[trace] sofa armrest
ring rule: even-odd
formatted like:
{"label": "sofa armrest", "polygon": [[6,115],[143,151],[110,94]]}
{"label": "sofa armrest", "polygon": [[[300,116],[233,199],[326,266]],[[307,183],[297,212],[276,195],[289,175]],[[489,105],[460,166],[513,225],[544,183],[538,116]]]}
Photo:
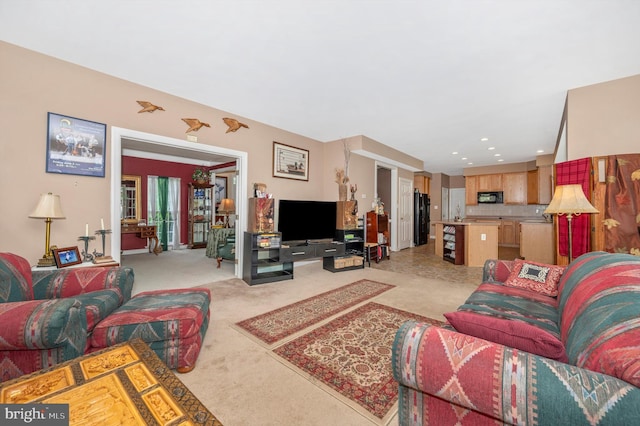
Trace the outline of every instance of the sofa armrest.
{"label": "sofa armrest", "polygon": [[514,261],[494,259],[489,259],[484,262],[483,270],[482,283],[504,283],[507,279],[513,269]]}
{"label": "sofa armrest", "polygon": [[119,288],[125,302],[130,300],[134,281],[134,270],[129,267],[85,267],[81,268],[65,269],[50,271],[34,271],[32,277],[34,295],[35,299],[67,298],[94,291],[112,288]]}
{"label": "sofa armrest", "polygon": [[0,341],[0,350],[5,351],[38,350],[57,348],[64,348],[65,359],[69,359],[83,354],[87,343],[87,327],[85,311],[81,303],[77,299],[70,298],[68,299],[36,300],[20,302],[13,302],[0,304],[0,322],[3,326]]}
{"label": "sofa armrest", "polygon": [[[400,385],[401,395],[414,392],[406,401],[417,401],[423,410],[429,410],[430,418],[445,418],[448,414],[436,410],[472,410],[485,416],[509,424],[630,424],[640,418],[640,389],[616,378],[576,367],[443,328],[410,321],[401,325],[394,340],[392,358],[393,375]],[[446,403],[430,405],[424,401],[433,398]]]}

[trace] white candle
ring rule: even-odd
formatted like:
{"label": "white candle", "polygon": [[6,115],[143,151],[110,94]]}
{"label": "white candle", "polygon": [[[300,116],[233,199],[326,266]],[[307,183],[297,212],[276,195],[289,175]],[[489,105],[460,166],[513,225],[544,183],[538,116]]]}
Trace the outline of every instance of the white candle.
{"label": "white candle", "polygon": [[104,222],[102,217],[101,220],[101,228],[102,230],[106,229],[104,227]]}
{"label": "white candle", "polygon": [[88,227],[88,222],[85,226],[85,236],[88,236],[88,232],[89,228]]}

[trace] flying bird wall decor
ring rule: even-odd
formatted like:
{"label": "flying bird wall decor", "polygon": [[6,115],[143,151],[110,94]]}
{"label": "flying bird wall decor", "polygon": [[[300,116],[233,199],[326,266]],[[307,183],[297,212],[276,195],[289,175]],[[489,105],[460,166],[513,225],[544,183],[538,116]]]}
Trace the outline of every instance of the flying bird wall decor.
{"label": "flying bird wall decor", "polygon": [[138,104],[144,108],[137,112],[139,113],[148,112],[154,112],[155,110],[166,111],[162,107],[155,105],[147,101],[137,101]]}
{"label": "flying bird wall decor", "polygon": [[235,132],[242,127],[247,128],[248,130],[249,126],[243,123],[242,123],[235,119],[231,118],[223,118],[224,123],[228,126],[228,130],[224,133]]}
{"label": "flying bird wall decor", "polygon": [[201,127],[205,126],[206,127],[211,127],[210,124],[202,122],[198,119],[192,118],[182,118],[182,119],[189,127],[187,131],[185,133],[193,132],[198,131]]}

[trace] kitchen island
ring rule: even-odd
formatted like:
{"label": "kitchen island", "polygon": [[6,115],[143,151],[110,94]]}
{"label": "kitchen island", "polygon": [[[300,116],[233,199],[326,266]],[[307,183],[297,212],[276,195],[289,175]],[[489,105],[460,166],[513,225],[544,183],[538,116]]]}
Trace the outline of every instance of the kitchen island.
{"label": "kitchen island", "polygon": [[501,221],[492,222],[488,221],[484,222],[466,221],[461,222],[449,221],[434,221],[435,227],[435,254],[455,264],[462,264],[466,266],[477,267],[482,267],[487,259],[498,259],[498,229]]}

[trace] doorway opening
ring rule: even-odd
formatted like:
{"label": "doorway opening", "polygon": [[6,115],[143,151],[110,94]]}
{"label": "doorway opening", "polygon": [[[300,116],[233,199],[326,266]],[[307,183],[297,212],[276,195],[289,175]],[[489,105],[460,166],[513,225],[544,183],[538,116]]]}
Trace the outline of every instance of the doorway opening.
{"label": "doorway opening", "polygon": [[[236,165],[236,211],[238,219],[236,223],[236,235],[242,235],[246,228],[246,213],[248,196],[247,195],[247,175],[248,153],[241,151],[231,150],[225,148],[188,142],[183,140],[123,128],[111,127],[111,187],[110,194],[111,216],[111,256],[119,263],[121,259],[120,197],[123,150],[132,150],[150,153],[163,157],[173,159],[169,161],[181,161],[177,158],[188,159],[193,159],[215,163],[235,161]],[[242,256],[238,254],[234,272],[235,277],[241,278],[242,270]],[[236,238],[236,253],[243,254],[243,238]]]}
{"label": "doorway opening", "polygon": [[384,209],[389,218],[389,228],[391,231],[390,245],[391,251],[398,251],[398,233],[396,215],[397,210],[398,188],[398,171],[396,167],[376,160],[376,175],[375,179],[376,197],[380,198],[384,205]]}

